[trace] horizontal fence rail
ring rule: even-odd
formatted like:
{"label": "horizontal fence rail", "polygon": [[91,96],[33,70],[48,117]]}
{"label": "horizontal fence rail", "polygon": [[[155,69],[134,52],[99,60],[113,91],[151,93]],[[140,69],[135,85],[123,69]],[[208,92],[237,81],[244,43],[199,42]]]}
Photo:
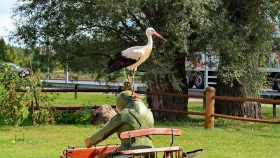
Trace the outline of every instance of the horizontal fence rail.
{"label": "horizontal fence rail", "polygon": [[181,114],[186,114],[195,115],[199,115],[203,116],[206,114],[203,112],[198,112],[184,111],[177,111],[173,110],[159,109],[151,109],[152,111],[163,112],[167,112]]}
{"label": "horizontal fence rail", "polygon": [[[114,92],[120,92],[123,90],[119,89],[105,89],[87,88],[43,88],[42,87],[41,92]],[[150,95],[170,96],[182,97],[191,98],[203,98],[203,95],[191,94],[175,93],[159,92],[155,92],[139,91],[135,91],[136,93]],[[28,90],[24,89],[18,89],[17,92],[25,92]]]}
{"label": "horizontal fence rail", "polygon": [[[115,89],[103,89],[87,88],[76,88],[78,89],[72,88],[41,88],[41,92],[120,92],[123,90]],[[24,89],[18,89],[17,92],[25,92],[28,90]]]}
{"label": "horizontal fence rail", "polygon": [[247,102],[245,101],[251,102],[255,102],[267,104],[280,104],[280,100],[267,99],[251,98],[236,97],[228,96],[213,96],[213,99],[217,100],[228,101],[243,102]]}
{"label": "horizontal fence rail", "polygon": [[204,98],[204,96],[202,95],[192,94],[176,93],[160,92],[154,92],[140,91],[136,91],[136,93],[149,95],[153,95],[168,96],[174,96],[179,97],[194,98]]}
{"label": "horizontal fence rail", "polygon": [[[93,109],[97,109],[101,106],[54,106],[54,109],[60,111],[76,111],[80,110],[84,108]],[[116,106],[111,106],[112,108],[116,108]]]}
{"label": "horizontal fence rail", "polygon": [[233,116],[226,115],[220,114],[213,114],[213,116],[221,118],[234,119],[234,120],[247,121],[252,122],[267,123],[276,124],[280,124],[280,121],[274,120],[269,120],[259,119],[249,118],[245,118]]}

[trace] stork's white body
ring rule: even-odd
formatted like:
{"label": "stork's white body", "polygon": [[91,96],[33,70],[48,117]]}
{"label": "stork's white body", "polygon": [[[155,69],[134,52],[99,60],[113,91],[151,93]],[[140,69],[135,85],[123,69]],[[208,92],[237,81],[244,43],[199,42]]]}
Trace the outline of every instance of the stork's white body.
{"label": "stork's white body", "polygon": [[151,36],[151,40],[147,45],[143,46],[137,46],[129,48],[121,52],[124,57],[132,59],[137,60],[137,62],[125,68],[130,71],[135,71],[139,65],[140,65],[149,58],[150,54],[151,54],[153,45],[152,38]]}

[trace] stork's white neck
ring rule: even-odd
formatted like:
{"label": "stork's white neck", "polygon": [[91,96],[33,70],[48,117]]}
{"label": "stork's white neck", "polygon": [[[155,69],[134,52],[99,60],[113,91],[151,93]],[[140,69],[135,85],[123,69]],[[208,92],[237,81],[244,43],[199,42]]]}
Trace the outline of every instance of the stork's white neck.
{"label": "stork's white neck", "polygon": [[148,41],[147,45],[152,46],[153,44],[153,42],[152,35],[147,35]]}

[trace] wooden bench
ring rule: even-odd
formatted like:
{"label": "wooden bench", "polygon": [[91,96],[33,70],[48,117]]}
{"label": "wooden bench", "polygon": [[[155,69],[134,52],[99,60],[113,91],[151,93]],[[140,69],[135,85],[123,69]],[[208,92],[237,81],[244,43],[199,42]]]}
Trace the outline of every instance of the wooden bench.
{"label": "wooden bench", "polygon": [[[147,128],[149,129],[144,129],[129,131],[123,132],[119,135],[120,139],[129,139],[137,137],[153,135],[171,135],[172,137],[172,141],[170,145],[170,147],[148,148],[144,149],[135,149],[131,150],[119,151],[110,152],[105,156],[108,157],[118,156],[125,155],[130,155],[132,158],[136,155],[141,157],[142,156],[151,157],[152,154],[156,157],[160,156],[158,155],[165,157],[163,158],[170,157],[174,157],[178,158],[182,157],[182,149],[180,146],[176,146],[172,147],[174,139],[174,136],[180,136],[183,132],[179,129],[165,128]],[[161,155],[157,153],[162,153]]]}

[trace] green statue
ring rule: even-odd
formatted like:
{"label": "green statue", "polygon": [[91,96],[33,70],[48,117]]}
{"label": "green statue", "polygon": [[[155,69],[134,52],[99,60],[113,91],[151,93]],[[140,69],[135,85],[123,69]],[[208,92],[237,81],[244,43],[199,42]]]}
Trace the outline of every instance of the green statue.
{"label": "green statue", "polygon": [[[131,91],[124,91],[117,95],[116,104],[116,108],[118,113],[109,120],[104,126],[104,127],[89,137],[85,139],[85,143],[88,148],[101,142],[107,138],[114,133],[120,134],[121,133],[127,131],[148,128],[154,128],[154,120],[152,112],[146,106],[141,99],[131,97]],[[131,138],[131,145],[129,140],[121,140],[121,145],[119,151],[131,149],[151,148],[153,145],[151,138],[148,136],[143,137]]]}

